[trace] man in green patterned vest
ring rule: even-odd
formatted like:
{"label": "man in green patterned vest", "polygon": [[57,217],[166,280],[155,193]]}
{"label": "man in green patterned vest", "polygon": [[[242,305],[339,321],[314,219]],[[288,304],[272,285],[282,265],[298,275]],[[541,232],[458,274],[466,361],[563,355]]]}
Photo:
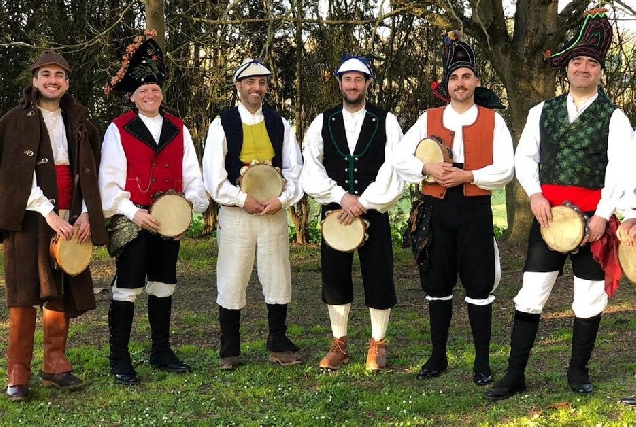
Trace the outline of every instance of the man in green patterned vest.
{"label": "man in green patterned vest", "polygon": [[[485,397],[492,400],[506,399],[525,389],[525,368],[536,337],[541,313],[557,278],[561,274],[566,260],[570,257],[574,278],[572,310],[574,314],[571,357],[567,373],[568,386],[576,393],[590,393],[593,389],[587,366],[594,346],[602,314],[619,280],[605,280],[607,274],[618,266],[597,261],[617,223],[614,213],[624,188],[621,178],[634,158],[631,140],[632,128],[625,114],[613,104],[599,87],[605,64],[605,58],[612,39],[612,29],[604,8],[586,12],[581,30],[555,55],[546,52],[547,63],[554,68],[565,68],[570,86],[569,92],[541,103],[530,110],[515,156],[516,177],[529,197],[534,219],[530,230],[522,288],[514,299],[516,308],[506,375],[487,391]],[[550,249],[542,237],[541,228],[558,226],[553,222],[552,207],[562,205],[567,200],[590,218],[586,225],[589,230],[576,250],[566,254]]]}

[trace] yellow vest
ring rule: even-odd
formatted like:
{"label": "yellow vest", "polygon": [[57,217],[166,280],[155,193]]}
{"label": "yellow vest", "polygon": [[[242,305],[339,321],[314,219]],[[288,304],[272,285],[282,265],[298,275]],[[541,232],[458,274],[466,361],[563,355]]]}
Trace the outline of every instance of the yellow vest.
{"label": "yellow vest", "polygon": [[271,161],[275,154],[265,124],[265,120],[257,124],[251,125],[242,124],[243,134],[243,142],[241,152],[239,157],[242,162],[246,164],[250,163],[255,160],[261,162]]}

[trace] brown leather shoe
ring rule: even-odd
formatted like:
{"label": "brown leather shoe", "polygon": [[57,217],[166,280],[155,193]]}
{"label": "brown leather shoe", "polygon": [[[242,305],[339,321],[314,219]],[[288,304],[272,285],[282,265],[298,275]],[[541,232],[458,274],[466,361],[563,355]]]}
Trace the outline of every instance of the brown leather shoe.
{"label": "brown leather shoe", "polygon": [[287,351],[285,352],[269,352],[269,361],[280,364],[282,366],[288,366],[302,363],[301,360],[296,352]]}
{"label": "brown leather shoe", "polygon": [[77,377],[70,372],[59,373],[55,374],[48,373],[41,371],[40,375],[42,379],[43,386],[47,387],[54,386],[59,388],[73,391],[83,388],[83,382]]}
{"label": "brown leather shoe", "polygon": [[387,342],[385,338],[377,342],[374,338],[371,338],[369,342],[369,348],[365,365],[365,369],[369,371],[375,371],[386,368],[386,348]]}
{"label": "brown leather shoe", "polygon": [[228,371],[235,370],[239,364],[239,360],[238,356],[229,356],[220,359],[220,369]]}
{"label": "brown leather shoe", "polygon": [[346,364],[349,361],[346,337],[347,336],[339,338],[333,338],[332,346],[327,354],[320,362],[319,367],[323,369],[336,370],[344,363]]}
{"label": "brown leather shoe", "polygon": [[14,402],[23,401],[27,400],[29,393],[29,389],[28,385],[14,385],[12,386],[8,386],[6,392],[7,397],[10,401]]}

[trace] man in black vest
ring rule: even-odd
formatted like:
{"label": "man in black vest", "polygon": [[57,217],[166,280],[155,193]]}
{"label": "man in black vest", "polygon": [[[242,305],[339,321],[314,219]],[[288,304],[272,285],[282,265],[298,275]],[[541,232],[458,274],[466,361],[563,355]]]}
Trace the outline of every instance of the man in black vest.
{"label": "man in black vest", "polygon": [[[599,88],[606,55],[612,39],[612,28],[604,9],[594,9],[587,13],[581,29],[562,51],[548,56],[548,63],[555,68],[565,68],[570,86],[570,92],[541,103],[531,109],[515,155],[516,176],[529,198],[534,219],[530,230],[522,288],[514,299],[515,311],[507,373],[484,396],[492,400],[506,399],[525,389],[525,369],[536,337],[541,313],[558,276],[562,274],[565,261],[570,257],[574,278],[572,350],[567,375],[568,385],[575,393],[591,393],[593,389],[587,365],[594,347],[601,316],[615,287],[606,287],[606,272],[597,260],[603,248],[603,236],[610,232],[613,213],[624,191],[621,175],[632,166],[633,150],[631,140],[632,128],[625,114],[616,107]],[[551,250],[542,238],[540,228],[549,227],[552,220],[551,207],[563,204],[566,200],[570,202],[590,217],[587,224],[589,231],[576,252],[567,254]],[[603,266],[609,271],[612,266]]]}
{"label": "man in black vest", "polygon": [[[272,74],[259,60],[246,59],[233,75],[240,100],[238,106],[222,112],[209,126],[203,159],[204,185],[214,200],[220,204],[217,238],[219,250],[217,264],[217,283],[220,327],[221,331],[220,365],[222,370],[234,370],[239,363],[240,347],[240,311],[246,304],[246,290],[253,268],[256,254],[258,276],[263,288],[263,292],[268,311],[269,332],[266,346],[269,352],[269,360],[284,366],[300,363],[299,349],[286,335],[287,306],[291,300],[291,275],[287,218],[287,207],[296,203],[303,195],[299,182],[302,165],[302,157],[289,123],[276,112],[264,106],[263,102],[268,86],[268,78]],[[248,166],[267,164],[279,169],[285,182],[281,195],[260,200],[257,195],[250,195],[239,184],[242,174]]]}
{"label": "man in black vest", "polygon": [[[344,226],[360,218],[369,222],[368,239],[358,249],[365,295],[365,303],[370,309],[372,332],[366,365],[366,370],[375,371],[386,366],[386,333],[391,308],[397,303],[393,275],[393,256],[388,211],[401,197],[403,184],[391,167],[391,156],[403,133],[395,116],[366,101],[366,92],[370,85],[373,74],[367,60],[361,57],[345,56],[336,72],[343,102],[316,117],[305,135],[303,146],[305,163],[301,179],[304,191],[322,205],[321,218],[329,211],[340,209],[339,220]],[[333,336],[332,348],[320,362],[320,368],[334,370],[348,361],[347,331],[348,315],[353,297],[352,267],[353,253],[339,251],[327,245],[323,237],[321,245],[322,297],[328,308]]]}

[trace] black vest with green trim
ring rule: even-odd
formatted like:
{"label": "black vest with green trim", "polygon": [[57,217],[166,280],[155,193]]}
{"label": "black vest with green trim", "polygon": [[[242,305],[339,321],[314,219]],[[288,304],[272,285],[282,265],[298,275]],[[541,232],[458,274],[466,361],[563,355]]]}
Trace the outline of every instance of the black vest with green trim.
{"label": "black vest with green trim", "polygon": [[335,181],[350,194],[359,195],[375,180],[378,172],[385,160],[386,131],[385,126],[387,111],[383,110],[378,107],[367,102],[365,107],[366,112],[359,136],[353,154],[349,153],[342,111],[343,106],[339,105],[330,109],[323,113],[323,125],[322,129],[323,145],[323,164],[329,177]]}
{"label": "black vest with green trim", "polygon": [[540,118],[540,151],[539,178],[541,184],[569,185],[594,190],[603,188],[605,179],[605,172],[608,161],[608,139],[610,119],[616,107],[605,96],[599,95],[571,124],[568,119],[567,102],[567,94],[545,101]]}
{"label": "black vest with green trim", "polygon": [[[240,170],[244,166],[239,157],[241,153],[243,142],[243,126],[238,107],[235,107],[220,113],[221,122],[225,135],[227,143],[227,152],[225,160],[225,166],[229,181],[235,185],[240,175]],[[262,108],[266,129],[275,154],[271,164],[276,167],[282,168],[282,147],[284,139],[285,128],[281,116],[275,111],[264,106]]]}

